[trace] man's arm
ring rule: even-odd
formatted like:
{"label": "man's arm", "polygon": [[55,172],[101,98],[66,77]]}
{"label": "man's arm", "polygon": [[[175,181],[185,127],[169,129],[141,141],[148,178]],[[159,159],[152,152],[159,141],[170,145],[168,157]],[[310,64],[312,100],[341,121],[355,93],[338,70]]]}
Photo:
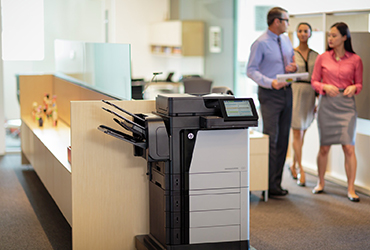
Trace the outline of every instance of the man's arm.
{"label": "man's arm", "polygon": [[257,83],[258,85],[262,87],[271,89],[272,87],[272,82],[274,80],[262,74],[259,70],[259,65],[263,59],[263,49],[261,44],[257,41],[252,44],[249,58],[247,68],[247,76]]}

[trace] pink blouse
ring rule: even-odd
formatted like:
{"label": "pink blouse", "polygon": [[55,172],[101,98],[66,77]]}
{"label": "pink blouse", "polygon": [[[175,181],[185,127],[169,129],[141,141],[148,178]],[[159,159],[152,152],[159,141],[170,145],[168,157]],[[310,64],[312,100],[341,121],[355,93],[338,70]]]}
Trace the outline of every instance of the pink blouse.
{"label": "pink blouse", "polygon": [[319,94],[324,95],[323,86],[326,84],[332,84],[340,89],[344,89],[349,86],[354,84],[357,88],[355,94],[359,94],[362,89],[363,75],[363,66],[361,58],[356,54],[346,51],[345,55],[338,61],[335,58],[335,54],[333,50],[325,52],[317,57],[311,79],[312,86]]}

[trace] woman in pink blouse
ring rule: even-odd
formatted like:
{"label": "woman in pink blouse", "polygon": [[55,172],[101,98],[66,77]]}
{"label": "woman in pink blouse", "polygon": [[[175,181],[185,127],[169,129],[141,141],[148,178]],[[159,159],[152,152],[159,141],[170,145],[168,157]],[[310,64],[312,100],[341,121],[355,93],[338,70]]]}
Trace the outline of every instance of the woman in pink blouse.
{"label": "woman in pink blouse", "polygon": [[359,202],[359,196],[355,193],[355,189],[354,185],[356,173],[357,163],[355,152],[356,121],[357,115],[354,96],[358,94],[362,89],[363,73],[363,66],[361,58],[352,50],[351,37],[348,27],[345,23],[341,22],[333,25],[330,30],[328,38],[328,46],[327,51],[319,56],[316,60],[311,80],[312,86],[320,95],[318,114],[317,120],[320,139],[320,149],[317,157],[318,173],[319,179],[317,185],[312,191],[315,194],[322,193],[324,188],[325,182],[324,177],[326,170],[328,155],[331,145],[341,143],[345,158],[345,169],[347,177],[348,189],[348,199],[355,202]]}

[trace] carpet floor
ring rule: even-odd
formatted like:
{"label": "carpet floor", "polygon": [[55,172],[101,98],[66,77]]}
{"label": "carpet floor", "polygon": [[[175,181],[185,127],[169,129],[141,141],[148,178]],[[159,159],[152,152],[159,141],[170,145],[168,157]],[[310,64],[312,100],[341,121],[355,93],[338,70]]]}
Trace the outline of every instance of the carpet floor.
{"label": "carpet floor", "polygon": [[284,168],[282,186],[290,191],[286,197],[278,198],[269,198],[268,202],[261,201],[261,192],[252,192],[250,207],[250,244],[258,250],[297,249],[303,250],[305,249],[326,250],[331,249],[335,250],[344,249],[359,250],[370,249],[370,197],[364,194],[358,193],[361,199],[359,203],[352,202],[347,199],[347,192],[346,188],[327,181],[323,194],[312,194],[312,190],[316,184],[317,180],[316,176],[306,174],[306,187],[301,187],[297,185],[295,180],[292,179],[288,170]]}
{"label": "carpet floor", "polygon": [[[261,192],[252,192],[250,207],[250,243],[256,250],[323,249],[346,249],[357,250],[370,249],[370,197],[363,194],[359,194],[361,201],[357,203],[350,202],[346,196],[346,188],[327,181],[324,193],[315,195],[310,192],[316,183],[316,176],[306,175],[306,187],[299,187],[291,177],[288,171],[284,169],[283,180],[283,187],[288,189],[289,193],[286,197],[278,198],[271,198],[265,203],[261,198]],[[28,165],[21,165],[21,159],[20,154],[11,154],[0,157],[0,250],[6,250],[61,249],[65,250],[72,249],[72,230],[53,200],[44,187],[34,170]]]}
{"label": "carpet floor", "polygon": [[70,226],[61,213],[54,201],[45,188],[35,172],[29,165],[22,165],[20,154],[10,154],[0,157],[0,249],[3,250],[36,250],[61,249],[65,250],[72,249],[72,231]]}

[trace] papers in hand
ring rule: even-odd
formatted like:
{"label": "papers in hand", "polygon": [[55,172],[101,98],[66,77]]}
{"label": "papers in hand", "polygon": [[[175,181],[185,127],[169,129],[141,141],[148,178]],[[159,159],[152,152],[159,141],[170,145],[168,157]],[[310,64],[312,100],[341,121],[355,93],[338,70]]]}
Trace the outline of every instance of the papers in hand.
{"label": "papers in hand", "polygon": [[304,72],[306,73],[298,73],[282,74],[278,74],[276,75],[277,79],[277,82],[287,82],[289,83],[301,80],[308,80],[309,75],[308,72]]}

